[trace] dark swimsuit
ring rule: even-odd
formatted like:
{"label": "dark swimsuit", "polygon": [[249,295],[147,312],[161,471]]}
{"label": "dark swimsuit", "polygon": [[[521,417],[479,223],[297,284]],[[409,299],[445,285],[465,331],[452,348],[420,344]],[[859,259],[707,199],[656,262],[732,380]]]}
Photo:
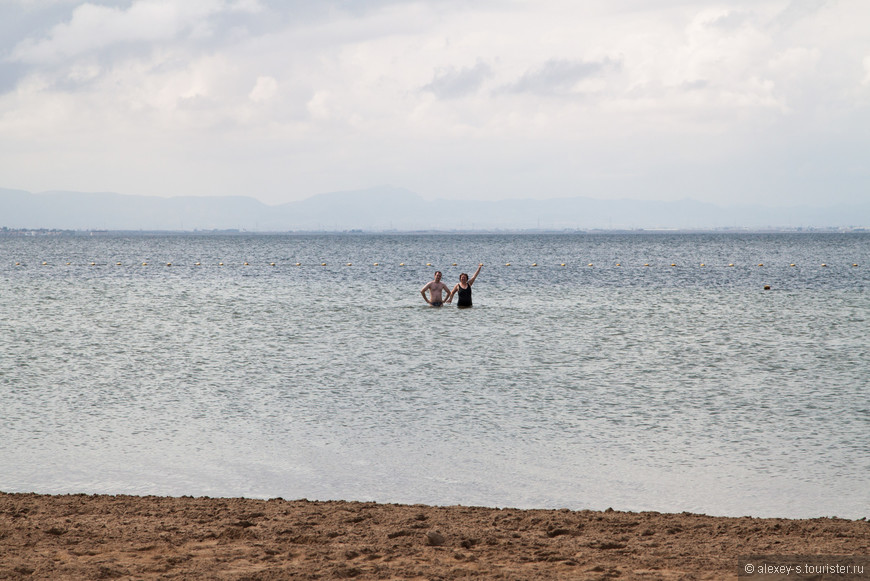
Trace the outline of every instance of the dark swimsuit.
{"label": "dark swimsuit", "polygon": [[472,307],[472,296],[471,285],[464,289],[460,286],[458,290],[458,300],[457,307]]}
{"label": "dark swimsuit", "polygon": [[444,304],[443,303],[442,301],[434,301],[430,302],[430,305],[434,307],[440,307]]}

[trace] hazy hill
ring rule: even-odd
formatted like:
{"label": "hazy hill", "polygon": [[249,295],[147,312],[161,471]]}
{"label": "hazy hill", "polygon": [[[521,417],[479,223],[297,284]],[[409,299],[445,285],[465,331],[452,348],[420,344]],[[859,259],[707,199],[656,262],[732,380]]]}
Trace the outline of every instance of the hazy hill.
{"label": "hazy hill", "polygon": [[408,190],[384,186],[360,191],[325,193],[300,201],[274,206],[266,205],[251,197],[181,197],[167,198],[106,193],[48,192],[36,194],[17,190],[0,189],[0,227],[23,228],[134,230],[192,230],[235,229],[255,231],[322,230],[337,231],[355,229],[369,230],[472,229],[643,229],[666,228],[699,229],[731,227],[761,228],[776,227],[870,227],[870,203],[847,206],[768,208],[760,206],[724,207],[692,200],[665,202],[630,200],[603,200],[579,197],[538,200],[465,201],[427,200]]}

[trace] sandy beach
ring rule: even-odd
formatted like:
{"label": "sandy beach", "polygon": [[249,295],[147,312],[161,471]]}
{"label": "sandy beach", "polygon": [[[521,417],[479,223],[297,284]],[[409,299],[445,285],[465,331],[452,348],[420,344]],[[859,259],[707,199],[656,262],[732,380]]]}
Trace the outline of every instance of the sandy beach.
{"label": "sandy beach", "polygon": [[870,555],[870,525],[867,521],[823,518],[801,520],[715,517],[685,513],[500,509],[458,506],[389,505],[364,502],[113,496],[12,494],[0,493],[0,579],[346,579],[736,579],[738,555],[760,554]]}

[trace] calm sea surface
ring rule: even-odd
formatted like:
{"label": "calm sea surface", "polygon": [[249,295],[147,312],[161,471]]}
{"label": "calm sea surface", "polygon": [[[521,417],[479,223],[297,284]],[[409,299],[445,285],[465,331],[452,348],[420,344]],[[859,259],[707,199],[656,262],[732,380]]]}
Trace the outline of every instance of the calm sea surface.
{"label": "calm sea surface", "polygon": [[[528,235],[125,236],[0,238],[0,490],[369,500],[382,502],[703,512],[717,515],[870,517],[870,234],[687,235]],[[437,267],[451,286],[480,262],[486,263],[474,287],[474,309],[430,308],[418,293]]]}

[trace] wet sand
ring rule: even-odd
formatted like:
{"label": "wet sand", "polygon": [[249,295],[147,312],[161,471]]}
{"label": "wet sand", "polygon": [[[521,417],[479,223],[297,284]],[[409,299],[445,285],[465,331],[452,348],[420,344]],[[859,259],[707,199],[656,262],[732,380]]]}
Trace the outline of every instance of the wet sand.
{"label": "wet sand", "polygon": [[643,579],[736,579],[738,555],[760,554],[870,555],[870,523],[826,517],[804,520],[712,517],[703,515],[644,512],[495,509],[457,506],[388,505],[371,503],[233,499],[70,495],[0,494],[0,579],[216,579],[241,580],[316,579]]}

